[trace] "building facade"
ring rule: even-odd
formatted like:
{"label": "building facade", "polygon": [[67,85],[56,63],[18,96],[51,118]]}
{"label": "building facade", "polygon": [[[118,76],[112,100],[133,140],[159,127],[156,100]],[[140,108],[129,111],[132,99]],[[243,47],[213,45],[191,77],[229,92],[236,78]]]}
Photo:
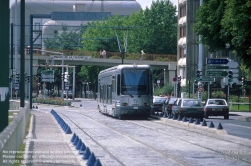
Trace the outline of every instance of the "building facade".
{"label": "building facade", "polygon": [[[202,0],[178,0],[178,30],[177,59],[177,74],[181,76],[181,86],[185,86],[189,79],[192,83],[196,76],[196,69],[202,69],[202,76],[205,77],[206,65],[206,58],[229,58],[238,62],[240,60],[226,48],[226,49],[212,53],[207,51],[209,50],[201,44],[200,48],[199,41],[199,37],[193,30],[194,22],[195,24],[196,13],[202,2]],[[199,66],[200,59],[202,62],[201,66]]]}

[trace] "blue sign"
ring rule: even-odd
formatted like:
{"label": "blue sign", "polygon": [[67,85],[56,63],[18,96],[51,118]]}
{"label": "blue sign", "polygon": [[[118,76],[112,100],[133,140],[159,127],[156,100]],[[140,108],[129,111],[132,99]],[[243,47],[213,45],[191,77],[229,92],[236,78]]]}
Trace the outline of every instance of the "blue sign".
{"label": "blue sign", "polygon": [[229,61],[227,58],[206,58],[206,64],[227,64]]}

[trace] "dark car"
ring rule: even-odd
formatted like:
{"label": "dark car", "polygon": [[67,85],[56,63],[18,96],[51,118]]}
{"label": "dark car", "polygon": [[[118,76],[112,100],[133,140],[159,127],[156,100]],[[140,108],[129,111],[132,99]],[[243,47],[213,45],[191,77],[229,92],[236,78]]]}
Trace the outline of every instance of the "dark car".
{"label": "dark car", "polygon": [[66,97],[67,95],[67,97],[72,99],[72,91],[70,90],[66,91],[68,90],[64,90],[63,92],[64,96],[65,99]]}
{"label": "dark car", "polygon": [[180,98],[172,108],[172,114],[178,116],[176,115],[180,115],[181,117],[181,118],[185,116],[185,117],[190,118],[190,117],[194,118],[198,118],[202,121],[204,117],[204,107],[201,102],[197,99],[184,98]]}
{"label": "dark car", "polygon": [[167,97],[161,97],[155,96],[153,99],[153,104],[151,108],[151,111],[154,112],[162,112],[162,107],[164,102],[166,101]]}
{"label": "dark car", "polygon": [[205,111],[205,118],[208,118],[210,116],[224,116],[224,119],[229,119],[229,108],[227,103],[225,99],[208,99],[206,102],[204,107]]}
{"label": "dark car", "polygon": [[175,103],[176,102],[178,98],[174,97],[170,97],[172,98],[168,98],[163,104],[163,113],[164,111],[167,115],[171,115],[172,111],[172,108]]}

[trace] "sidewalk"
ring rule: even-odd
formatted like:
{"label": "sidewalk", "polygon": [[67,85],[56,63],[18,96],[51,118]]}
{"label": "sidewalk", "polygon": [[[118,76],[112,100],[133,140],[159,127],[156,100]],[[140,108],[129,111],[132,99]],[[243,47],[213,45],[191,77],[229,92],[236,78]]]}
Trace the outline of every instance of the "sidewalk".
{"label": "sidewalk", "polygon": [[[25,155],[26,157],[22,165],[29,166],[53,166],[57,165],[64,166],[81,166],[69,145],[64,139],[64,135],[49,112],[44,112],[36,110],[32,110],[31,113],[33,115],[31,121],[30,130],[26,140],[26,144]],[[69,135],[68,141],[72,135]]]}

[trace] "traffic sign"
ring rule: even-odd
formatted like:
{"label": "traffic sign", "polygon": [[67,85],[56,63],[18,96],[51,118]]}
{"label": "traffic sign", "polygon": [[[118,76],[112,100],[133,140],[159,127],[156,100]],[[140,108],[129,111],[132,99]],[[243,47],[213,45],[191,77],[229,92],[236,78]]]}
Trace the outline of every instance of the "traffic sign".
{"label": "traffic sign", "polygon": [[204,88],[202,87],[198,87],[198,91],[200,92],[203,92],[204,90]]}
{"label": "traffic sign", "polygon": [[229,69],[229,67],[228,66],[224,66],[218,65],[217,66],[215,65],[211,66],[213,65],[209,65],[205,67],[208,69]]}
{"label": "traffic sign", "polygon": [[229,61],[227,58],[206,58],[206,64],[227,64]]}
{"label": "traffic sign", "polygon": [[196,81],[205,82],[214,82],[216,80],[213,78],[207,77],[203,77],[195,80],[198,80]]}
{"label": "traffic sign", "polygon": [[224,70],[220,71],[222,70],[206,70],[206,76],[211,77],[224,77],[228,75],[228,72],[226,71],[222,71]]}
{"label": "traffic sign", "polygon": [[238,73],[234,73],[233,76],[233,78],[235,78],[239,77],[239,74]]}
{"label": "traffic sign", "polygon": [[239,73],[239,69],[229,69],[234,73]]}
{"label": "traffic sign", "polygon": [[240,65],[238,63],[234,61],[231,61],[226,64],[229,68],[236,68]]}

